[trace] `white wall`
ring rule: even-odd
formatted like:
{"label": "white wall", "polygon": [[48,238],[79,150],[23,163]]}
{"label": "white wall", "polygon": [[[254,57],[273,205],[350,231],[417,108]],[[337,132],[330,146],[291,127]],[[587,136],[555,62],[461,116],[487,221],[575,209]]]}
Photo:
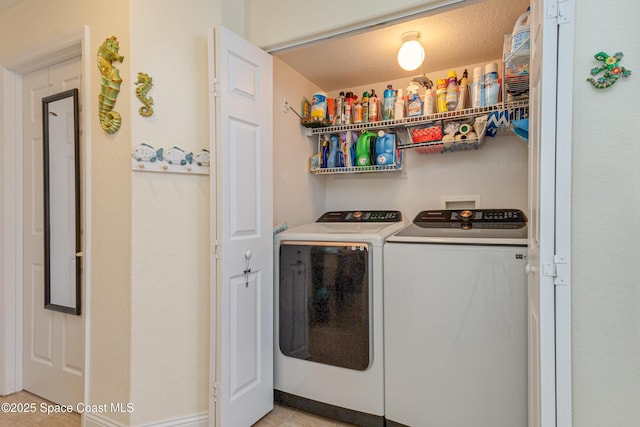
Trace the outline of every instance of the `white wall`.
{"label": "white wall", "polygon": [[[131,424],[142,424],[208,412],[209,313],[209,175],[199,175],[141,172],[132,172],[132,216],[131,399],[137,409],[131,415]],[[132,89],[131,147],[144,142],[166,151],[175,145],[193,154],[209,146],[208,101],[207,30],[213,27],[216,9],[211,2],[204,0],[191,0],[187,2],[148,0],[131,1],[131,85],[140,71],[153,78],[153,87],[148,95],[153,98],[154,115],[146,119],[137,113],[141,105]]]}
{"label": "white wall", "polygon": [[[620,0],[605,8],[598,0],[576,1],[576,39],[574,63],[573,140],[572,238],[573,265],[572,303],[573,425],[583,427],[617,426],[622,427],[638,426],[640,418],[640,299],[640,243],[640,223],[637,218],[640,206],[640,146],[632,129],[640,120],[637,98],[640,93],[640,33],[637,22],[640,11],[640,3],[634,0]],[[625,55],[620,64],[634,71],[630,77],[621,79],[608,89],[598,91],[585,81],[591,68],[600,65],[593,57],[600,50],[611,55],[621,50]]]}
{"label": "white wall", "polygon": [[[403,172],[316,176],[317,179],[325,180],[326,190],[326,210],[357,209],[400,209],[409,222],[420,210],[445,208],[443,199],[466,200],[477,199],[477,208],[516,208],[527,212],[527,144],[505,129],[496,137],[485,137],[482,145],[478,150],[462,151],[451,153],[421,154],[411,148],[403,150],[404,159]],[[402,89],[405,94],[409,79],[372,83],[353,88],[346,88],[361,97],[363,92],[374,88],[382,104],[383,91],[389,83],[396,89]],[[449,70],[431,70],[424,73],[432,80],[445,77]],[[466,67],[471,74],[476,63],[455,70],[460,77]],[[404,143],[409,141],[405,133],[400,135]],[[334,98],[338,93],[327,93]],[[488,58],[487,62],[500,62]]]}
{"label": "white wall", "polygon": [[274,105],[273,109],[274,123],[274,225],[285,223],[290,227],[311,222],[321,215],[325,209],[325,188],[323,180],[309,173],[309,166],[310,158],[317,147],[311,139],[305,135],[299,119],[293,111],[284,112],[282,108],[283,98],[287,101],[294,110],[300,113],[302,96],[308,97],[319,88],[277,58],[274,58]]}

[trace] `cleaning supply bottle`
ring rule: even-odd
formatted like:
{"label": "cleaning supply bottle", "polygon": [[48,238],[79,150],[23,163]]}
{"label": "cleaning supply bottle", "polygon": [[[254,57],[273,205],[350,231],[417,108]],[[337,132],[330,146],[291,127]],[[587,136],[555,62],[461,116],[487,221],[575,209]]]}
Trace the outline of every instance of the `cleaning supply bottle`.
{"label": "cleaning supply bottle", "polygon": [[394,117],[396,120],[401,119],[405,117],[405,104],[403,96],[402,89],[398,89],[396,92],[396,100],[394,106]]}
{"label": "cleaning supply bottle", "polygon": [[337,167],[338,157],[338,153],[340,145],[338,137],[335,135],[331,135],[329,145],[329,149],[327,163],[327,168],[333,168]]}
{"label": "cleaning supply bottle", "polygon": [[498,78],[498,67],[497,63],[489,63],[485,65],[484,83],[485,91],[485,105],[489,106],[497,104],[499,100],[500,88],[500,84]]}
{"label": "cleaning supply bottle", "polygon": [[418,93],[419,86],[412,81],[407,88],[407,117],[412,117],[419,116],[423,114],[423,108],[422,101]]}
{"label": "cleaning supply bottle", "polygon": [[425,115],[436,114],[436,98],[435,91],[430,87],[426,89],[423,108],[423,112]]}
{"label": "cleaning supply bottle", "polygon": [[483,68],[480,66],[474,68],[473,77],[473,81],[470,92],[471,106],[473,108],[485,107],[485,96],[484,83]]}
{"label": "cleaning supply bottle", "polygon": [[394,111],[395,95],[395,91],[392,87],[392,85],[388,85],[386,90],[384,92],[383,116],[383,120],[389,120],[394,119]]}
{"label": "cleaning supply bottle", "polygon": [[511,41],[509,62],[516,64],[522,64],[529,63],[530,45],[530,25],[529,21],[530,9],[529,7],[526,12],[521,15],[516,22],[512,34]]}
{"label": "cleaning supply bottle", "polygon": [[469,103],[468,102],[468,73],[466,68],[463,73],[463,77],[460,79],[459,86],[458,103],[455,110],[460,110],[468,108]]}
{"label": "cleaning supply bottle", "polygon": [[369,98],[369,122],[374,122],[378,121],[378,110],[379,112],[378,103],[378,99],[374,89],[372,89],[371,94]]}
{"label": "cleaning supply bottle", "polygon": [[340,125],[344,124],[344,110],[345,94],[342,90],[336,99],[336,114],[335,123],[336,125]]}
{"label": "cleaning supply bottle", "polygon": [[447,81],[444,79],[438,79],[436,83],[436,92],[437,112],[440,113],[448,111],[447,106],[446,100],[447,90]]}
{"label": "cleaning supply bottle", "polygon": [[362,123],[363,121],[363,110],[362,106],[360,102],[356,100],[354,103],[353,112],[353,123]]}
{"label": "cleaning supply bottle", "polygon": [[455,110],[458,103],[458,93],[457,78],[457,74],[455,70],[450,70],[447,75],[447,83],[446,102],[447,110],[450,111]]}
{"label": "cleaning supply bottle", "polygon": [[347,125],[352,123],[353,93],[351,92],[347,92],[345,96],[345,104],[344,109],[345,111],[343,124]]}
{"label": "cleaning supply bottle", "polygon": [[326,135],[322,135],[321,146],[321,168],[326,168],[328,167],[329,155],[330,151],[329,142],[327,139]]}
{"label": "cleaning supply bottle", "polygon": [[366,131],[359,136],[356,145],[356,166],[367,166],[371,165],[370,157],[371,151],[371,137],[375,136],[372,132]]}
{"label": "cleaning supply bottle", "polygon": [[313,94],[312,99],[311,109],[310,116],[312,122],[325,122],[327,115],[327,94],[321,91]]}
{"label": "cleaning supply bottle", "polygon": [[383,132],[385,131],[379,131],[378,136],[376,140],[375,150],[376,154],[376,165],[388,165],[393,163],[394,139],[394,134],[388,133]]}
{"label": "cleaning supply bottle", "polygon": [[365,91],[362,96],[362,102],[361,100],[362,108],[362,121],[365,123],[369,122],[369,93]]}

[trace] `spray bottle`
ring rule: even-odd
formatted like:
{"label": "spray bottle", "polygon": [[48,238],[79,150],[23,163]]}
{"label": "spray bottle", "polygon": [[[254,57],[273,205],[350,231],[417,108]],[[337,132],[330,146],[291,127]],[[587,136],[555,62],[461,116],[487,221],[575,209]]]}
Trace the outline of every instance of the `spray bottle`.
{"label": "spray bottle", "polygon": [[377,122],[378,120],[378,99],[374,89],[372,89],[371,94],[369,98],[369,122]]}
{"label": "spray bottle", "polygon": [[395,95],[395,91],[392,86],[393,85],[388,85],[386,90],[384,92],[383,116],[383,120],[389,120],[394,119],[394,111]]}
{"label": "spray bottle", "polygon": [[369,93],[365,91],[362,96],[361,105],[362,103],[362,122],[367,123],[369,120]]}
{"label": "spray bottle", "polygon": [[421,116],[423,113],[423,106],[422,101],[418,93],[419,86],[412,81],[407,88],[407,116],[410,117]]}

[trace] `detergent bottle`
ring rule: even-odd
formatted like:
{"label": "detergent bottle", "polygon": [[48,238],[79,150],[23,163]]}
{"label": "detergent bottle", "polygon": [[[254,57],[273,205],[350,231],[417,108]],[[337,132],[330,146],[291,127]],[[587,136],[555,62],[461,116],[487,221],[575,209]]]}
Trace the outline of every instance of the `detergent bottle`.
{"label": "detergent bottle", "polygon": [[356,145],[356,166],[367,166],[371,165],[371,159],[370,161],[371,151],[371,137],[375,136],[372,132],[366,131],[359,136]]}
{"label": "detergent bottle", "polygon": [[375,150],[376,154],[376,165],[388,165],[393,163],[394,141],[394,134],[388,133],[383,132],[385,131],[380,131],[376,140]]}

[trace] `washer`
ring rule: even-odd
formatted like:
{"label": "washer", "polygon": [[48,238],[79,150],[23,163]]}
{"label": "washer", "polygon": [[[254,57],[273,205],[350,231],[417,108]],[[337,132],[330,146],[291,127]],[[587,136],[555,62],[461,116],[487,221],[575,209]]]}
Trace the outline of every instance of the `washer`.
{"label": "washer", "polygon": [[527,423],[527,291],[525,267],[527,256],[527,219],[522,211],[515,209],[488,209],[484,210],[441,210],[420,212],[410,225],[387,239],[384,249],[385,370],[385,414],[388,426],[466,426],[525,427]]}
{"label": "washer", "polygon": [[325,213],[314,223],[296,227],[275,236],[275,326],[274,383],[276,401],[346,422],[366,426],[384,426],[383,296],[383,251],[384,239],[404,227],[400,211],[334,211]]}

